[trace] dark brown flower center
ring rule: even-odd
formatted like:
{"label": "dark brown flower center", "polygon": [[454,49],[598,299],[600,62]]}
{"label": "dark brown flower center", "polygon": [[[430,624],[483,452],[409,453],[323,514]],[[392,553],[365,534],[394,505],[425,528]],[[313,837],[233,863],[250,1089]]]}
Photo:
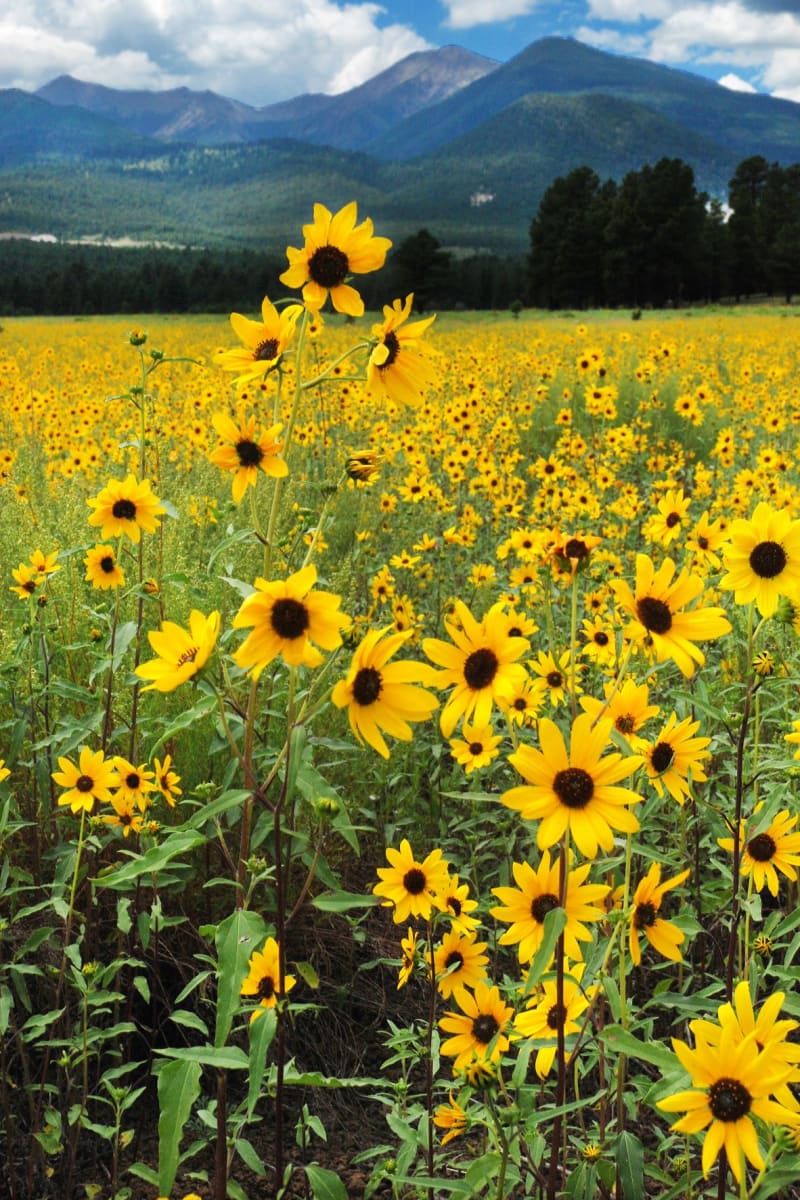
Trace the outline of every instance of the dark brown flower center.
{"label": "dark brown flower center", "polygon": [[80,792],[85,793],[89,793],[93,791],[95,785],[94,781],[90,776],[83,774],[77,780],[74,787]]}
{"label": "dark brown flower center", "polygon": [[666,742],[661,741],[655,746],[650,756],[651,764],[654,770],[660,774],[666,770],[672,763],[675,755],[673,747]]}
{"label": "dark brown flower center", "polygon": [[571,809],[582,809],[590,802],[594,793],[594,783],[590,774],[582,768],[570,767],[557,772],[553,781],[552,787],[561,803]]}
{"label": "dark brown flower center", "polygon": [[493,1015],[489,1014],[481,1014],[473,1021],[472,1028],[472,1033],[475,1040],[484,1045],[488,1045],[499,1030],[499,1026]]}
{"label": "dark brown flower center", "polygon": [[419,867],[413,867],[406,872],[403,878],[403,885],[406,891],[412,895],[419,895],[425,891],[427,882],[424,872]]}
{"label": "dark brown flower center", "polygon": [[593,640],[595,644],[601,647],[606,647],[609,643],[610,640],[608,634],[601,630],[595,632],[593,635]]}
{"label": "dark brown flower center", "polygon": [[469,751],[472,756],[475,757],[483,753],[484,749],[483,744],[477,741],[473,741],[473,742],[469,744]]}
{"label": "dark brown flower center", "polygon": [[180,667],[187,664],[195,662],[199,649],[198,647],[191,647],[183,652],[179,657],[176,663],[176,667]]}
{"label": "dark brown flower center", "polygon": [[548,673],[545,678],[548,685],[554,689],[561,687],[563,685],[564,679],[561,672],[555,670]]}
{"label": "dark brown flower center", "polygon": [[134,502],[129,499],[124,498],[116,500],[112,507],[112,515],[116,518],[122,520],[134,520],[136,516],[136,506]]}
{"label": "dark brown flower center", "polygon": [[697,543],[699,548],[703,550],[707,550],[709,546],[709,540],[704,536],[700,535],[697,539]]}
{"label": "dark brown flower center", "polygon": [[445,970],[448,970],[452,967],[456,966],[460,969],[464,964],[464,959],[462,954],[455,950],[450,952],[445,960]]}
{"label": "dark brown flower center", "polygon": [[615,728],[624,735],[629,734],[635,730],[635,718],[630,714],[620,714],[615,721]]}
{"label": "dark brown flower center", "polygon": [[668,632],[672,624],[672,615],[667,604],[653,597],[647,596],[637,600],[636,609],[638,619],[648,632],[662,635]]}
{"label": "dark brown flower center", "polygon": [[564,1006],[556,1004],[551,1007],[547,1014],[546,1023],[550,1029],[556,1030],[563,1025],[566,1017],[566,1010]]}
{"label": "dark brown flower center", "polygon": [[23,590],[32,595],[35,591],[36,587],[36,581],[32,579],[26,581],[21,585]]}
{"label": "dark brown flower center", "polygon": [[260,999],[265,1000],[271,999],[275,993],[275,980],[270,976],[266,976],[259,981],[257,994]]}
{"label": "dark brown flower center", "polygon": [[136,772],[129,772],[125,778],[125,785],[131,790],[137,790],[140,786],[141,780],[139,774]]}
{"label": "dark brown flower center", "polygon": [[499,666],[498,658],[490,648],[482,648],[473,652],[466,658],[463,669],[464,678],[469,687],[474,690],[480,690],[490,685],[494,679]]}
{"label": "dark brown flower center", "polygon": [[248,439],[242,439],[236,443],[235,449],[240,463],[242,467],[259,466],[263,458],[263,452],[259,445]]}
{"label": "dark brown flower center", "polygon": [[275,338],[268,338],[261,342],[255,349],[253,353],[254,360],[259,361],[270,361],[275,359],[278,354],[278,340]]}
{"label": "dark brown flower center", "polygon": [[329,245],[325,245],[316,249],[309,259],[308,268],[311,279],[321,287],[328,289],[341,285],[347,274],[349,267],[347,255],[337,247]]}
{"label": "dark brown flower center", "polygon": [[657,911],[654,905],[650,902],[644,902],[636,906],[633,917],[633,922],[636,929],[642,929],[653,926],[657,918]]}
{"label": "dark brown flower center", "polygon": [[567,540],[564,546],[564,554],[566,558],[581,560],[587,557],[590,552],[585,542],[581,539],[576,538],[572,538]]}
{"label": "dark brown flower center", "polygon": [[352,687],[353,697],[356,703],[362,706],[368,706],[376,702],[381,694],[383,687],[383,680],[380,672],[372,667],[364,667],[358,671],[353,681]]}
{"label": "dark brown flower center", "polygon": [[672,528],[679,523],[681,518],[679,513],[673,511],[669,513],[666,519],[665,523],[668,528]]}
{"label": "dark brown flower center", "polygon": [[750,565],[755,574],[762,578],[771,579],[781,574],[787,563],[787,556],[782,546],[774,541],[764,541],[755,546],[751,552],[749,558]]}
{"label": "dark brown flower center", "polygon": [[449,909],[453,912],[454,916],[459,917],[462,911],[462,906],[460,900],[456,897],[448,897],[446,902]]}
{"label": "dark brown flower center", "polygon": [[750,840],[747,844],[747,850],[751,857],[758,862],[769,862],[773,857],[777,848],[775,841],[768,833],[761,833]]}
{"label": "dark brown flower center", "polygon": [[526,711],[527,707],[526,701],[524,697],[517,697],[513,702],[512,707],[517,711],[522,712]]}
{"label": "dark brown flower center", "polygon": [[288,597],[275,600],[271,612],[271,624],[276,634],[281,638],[291,640],[301,637],[309,627],[309,615],[306,606],[296,599]]}
{"label": "dark brown flower center", "polygon": [[533,899],[531,903],[530,910],[532,916],[539,924],[543,924],[548,913],[559,907],[558,898],[552,894],[543,894]]}
{"label": "dark brown flower center", "polygon": [[99,561],[99,567],[104,573],[111,574],[115,568],[115,563],[113,555],[107,554],[102,557]]}
{"label": "dark brown flower center", "polygon": [[747,1115],[751,1108],[752,1098],[748,1090],[739,1080],[724,1077],[715,1081],[709,1089],[708,1098],[709,1106],[714,1117],[723,1122],[735,1122]]}
{"label": "dark brown flower center", "polygon": [[395,361],[398,355],[400,348],[400,344],[396,334],[391,330],[384,335],[383,342],[388,351],[387,356],[383,363],[381,364],[379,369],[383,370],[391,366]]}

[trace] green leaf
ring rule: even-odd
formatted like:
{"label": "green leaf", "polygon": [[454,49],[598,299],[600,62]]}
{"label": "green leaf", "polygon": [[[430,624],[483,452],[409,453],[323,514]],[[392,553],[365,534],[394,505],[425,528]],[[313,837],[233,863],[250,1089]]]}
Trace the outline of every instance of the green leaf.
{"label": "green leaf", "polygon": [[308,1164],[305,1169],[314,1200],[348,1200],[347,1190],[338,1175],[331,1171],[313,1164]]}
{"label": "green leaf", "polygon": [[264,1176],[266,1172],[264,1165],[251,1143],[246,1138],[237,1138],[234,1144],[235,1149],[242,1159],[245,1164],[252,1172],[258,1176]]}
{"label": "green leaf", "polygon": [[199,1062],[187,1060],[176,1060],[163,1065],[158,1076],[158,1093],[160,1114],[158,1123],[159,1141],[158,1180],[159,1195],[169,1196],[174,1183],[179,1161],[179,1148],[183,1129],[200,1092],[201,1067]]}
{"label": "green leaf", "polygon": [[241,1005],[241,986],[248,972],[248,961],[252,954],[261,947],[267,936],[266,926],[261,915],[245,909],[237,909],[216,928],[215,937],[218,959],[218,982],[217,1015],[214,1044],[220,1048],[227,1040],[234,1017]]}
{"label": "green leaf", "polygon": [[208,1028],[205,1022],[195,1013],[185,1010],[178,1009],[170,1014],[170,1020],[181,1026],[193,1029],[201,1033],[204,1037],[208,1037]]}
{"label": "green leaf", "polygon": [[122,889],[135,882],[144,875],[156,874],[175,858],[192,850],[205,842],[203,835],[193,831],[181,831],[170,834],[162,843],[152,847],[143,855],[136,856],[120,866],[101,872],[94,882],[113,889]]}
{"label": "green leaf", "polygon": [[370,895],[340,891],[330,891],[314,898],[311,904],[320,911],[340,913],[349,911],[353,909],[371,907],[379,903],[378,898]]}
{"label": "green leaf", "polygon": [[602,1032],[601,1037],[607,1047],[611,1050],[648,1063],[657,1067],[662,1071],[675,1071],[677,1060],[674,1054],[662,1046],[654,1043],[644,1043],[618,1025],[609,1025]]}
{"label": "green leaf", "polygon": [[277,1015],[274,1008],[262,1008],[259,1015],[251,1021],[249,1029],[250,1039],[248,1092],[247,1105],[247,1120],[252,1118],[260,1094],[262,1081],[265,1073],[267,1052],[274,1038],[277,1027]]}
{"label": "green leaf", "polygon": [[644,1200],[644,1182],[643,1149],[641,1141],[632,1133],[625,1131],[618,1136],[616,1151],[616,1160],[622,1192],[622,1200]]}
{"label": "green leaf", "polygon": [[310,989],[315,990],[319,988],[320,984],[319,976],[311,963],[305,961],[293,962],[294,968]]}
{"label": "green leaf", "polygon": [[207,694],[202,696],[192,707],[182,712],[169,726],[150,750],[151,758],[158,753],[163,745],[184,729],[190,728],[217,709],[217,700],[215,694]]}
{"label": "green leaf", "polygon": [[534,984],[538,982],[545,973],[555,950],[556,944],[567,923],[567,916],[564,909],[557,907],[546,914],[543,925],[543,936],[539,947],[532,961],[529,969],[526,987],[526,993],[530,992]]}
{"label": "green leaf", "polygon": [[248,1060],[243,1051],[236,1047],[214,1047],[207,1045],[193,1047],[183,1047],[165,1048],[155,1051],[160,1055],[181,1061],[214,1068],[218,1070],[231,1069],[248,1069]]}

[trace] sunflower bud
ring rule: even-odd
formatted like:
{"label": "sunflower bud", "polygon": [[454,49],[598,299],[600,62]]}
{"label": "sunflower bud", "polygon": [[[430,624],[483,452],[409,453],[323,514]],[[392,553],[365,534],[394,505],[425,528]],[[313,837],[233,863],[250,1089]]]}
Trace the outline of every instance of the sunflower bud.
{"label": "sunflower bud", "polygon": [[130,345],[138,347],[146,343],[147,339],[147,332],[137,328],[134,328],[128,332],[128,340]]}
{"label": "sunflower bud", "polygon": [[378,478],[383,460],[375,449],[366,449],[352,453],[346,461],[345,471],[349,477],[357,482],[371,484]]}

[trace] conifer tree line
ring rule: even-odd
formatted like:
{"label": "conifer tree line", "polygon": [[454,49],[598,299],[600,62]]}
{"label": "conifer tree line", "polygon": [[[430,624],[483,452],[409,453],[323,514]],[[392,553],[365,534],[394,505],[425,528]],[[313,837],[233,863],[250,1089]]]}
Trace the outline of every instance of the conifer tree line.
{"label": "conifer tree line", "polygon": [[[360,286],[367,308],[375,312],[386,301],[387,289],[398,298],[414,292],[417,311],[455,309],[518,310],[524,305],[554,309],[601,307],[655,308],[772,295],[789,301],[800,292],[800,163],[785,167],[756,155],[741,161],[729,183],[727,204],[697,189],[692,167],[681,159],[667,157],[626,174],[621,181],[601,180],[593,169],[583,165],[549,184],[530,226],[530,255],[450,254],[425,227],[394,246],[378,286],[367,276]],[[261,296],[283,292],[278,278],[286,265],[285,257],[246,250],[184,249],[138,249],[34,243],[20,240],[0,242],[0,315],[77,315],[162,312],[251,312]]]}
{"label": "conifer tree line", "polygon": [[627,174],[620,183],[601,180],[590,167],[580,167],[554,181],[546,191],[530,228],[528,303],[550,309],[597,307],[662,307],[700,301],[738,300],[760,294],[777,295],[789,302],[800,289],[800,163],[784,167],[756,155],[741,161],[729,183],[727,206],[697,189],[692,167],[681,159],[665,158]]}

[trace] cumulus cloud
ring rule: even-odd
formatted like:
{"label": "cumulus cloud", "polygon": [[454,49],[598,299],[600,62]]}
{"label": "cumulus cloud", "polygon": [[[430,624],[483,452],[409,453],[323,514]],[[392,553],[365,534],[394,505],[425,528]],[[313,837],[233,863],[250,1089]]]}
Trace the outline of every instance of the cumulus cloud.
{"label": "cumulus cloud", "polygon": [[667,17],[674,8],[673,0],[588,0],[589,16],[600,20],[627,23],[638,22],[643,19],[658,20]]}
{"label": "cumulus cloud", "polygon": [[444,24],[453,29],[465,29],[484,24],[489,24],[531,13],[540,0],[443,0],[447,13]]}
{"label": "cumulus cloud", "polygon": [[648,42],[645,36],[612,28],[597,29],[586,26],[579,29],[575,36],[580,41],[598,48],[632,56],[645,57],[648,49]]}
{"label": "cumulus cloud", "polygon": [[730,90],[748,93],[756,93],[757,89],[750,83],[735,73],[728,73],[721,77],[717,82],[722,86]]}
{"label": "cumulus cloud", "polygon": [[4,0],[4,12],[0,27],[0,86],[33,90],[57,75],[67,73],[84,80],[124,88],[166,88],[181,85],[208,89],[259,106],[307,91],[338,92],[354,87],[413,52],[431,48],[411,27],[398,23],[380,25],[386,9],[377,3],[344,3],[339,0],[294,0],[290,7],[282,0],[229,0],[224,5],[215,0],[146,0],[136,5],[122,5],[113,0]]}

